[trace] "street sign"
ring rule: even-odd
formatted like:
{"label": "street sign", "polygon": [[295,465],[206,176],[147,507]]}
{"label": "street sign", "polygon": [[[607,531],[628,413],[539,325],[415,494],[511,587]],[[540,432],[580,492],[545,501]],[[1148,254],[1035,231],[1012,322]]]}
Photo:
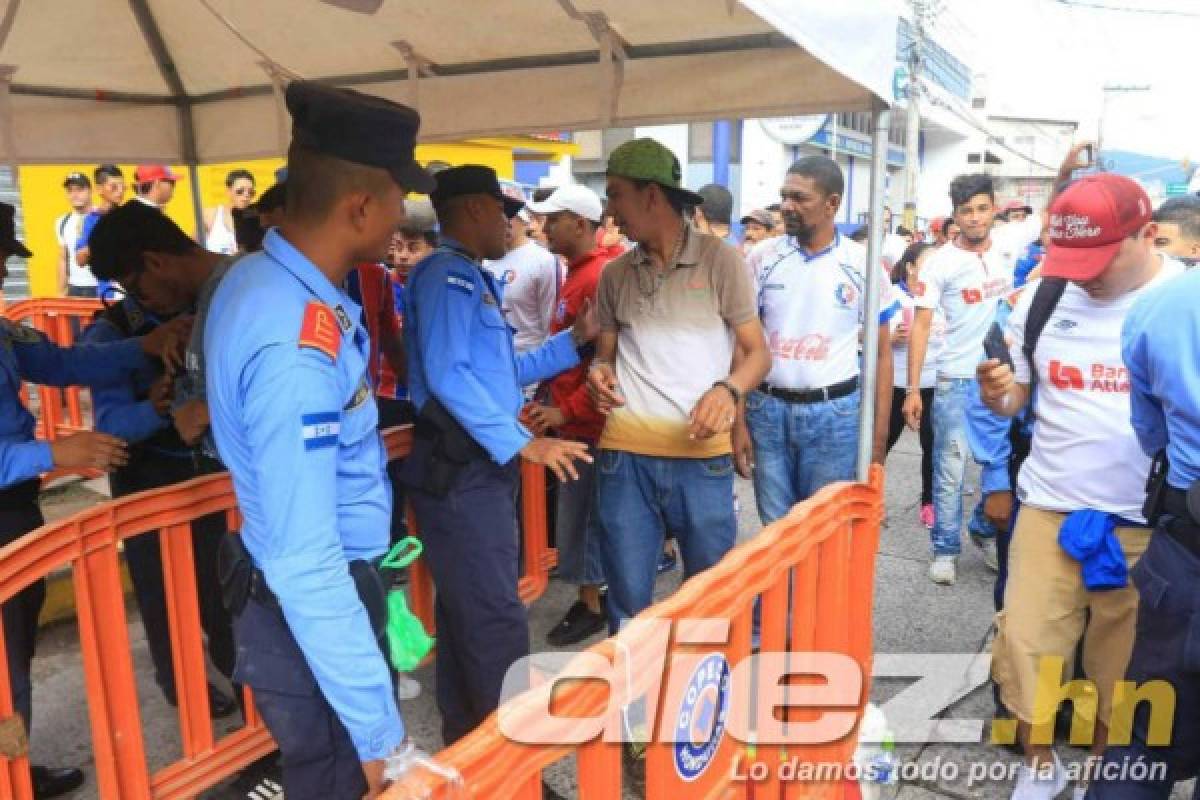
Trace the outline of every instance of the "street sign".
{"label": "street sign", "polygon": [[824,127],[829,115],[825,114],[798,116],[764,119],[760,120],[760,126],[771,138],[782,144],[793,146],[805,143],[812,139]]}
{"label": "street sign", "polygon": [[1187,195],[1188,191],[1188,183],[1184,182],[1173,182],[1166,185],[1166,194],[1170,197]]}

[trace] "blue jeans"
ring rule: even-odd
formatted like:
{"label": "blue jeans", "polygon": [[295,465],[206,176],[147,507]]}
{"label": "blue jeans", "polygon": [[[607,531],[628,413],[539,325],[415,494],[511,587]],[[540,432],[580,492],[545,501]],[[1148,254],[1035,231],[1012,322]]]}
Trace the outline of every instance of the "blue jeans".
{"label": "blue jeans", "polygon": [[754,485],[759,516],[765,526],[787,514],[795,504],[807,499],[828,484],[854,479],[858,444],[858,427],[861,392],[857,390],[850,395],[829,401],[810,404],[789,403],[758,391],[749,392],[746,403],[746,417],[755,450]]}
{"label": "blue jeans", "polygon": [[[595,463],[576,462],[575,467],[579,476],[578,480],[561,482],[557,486],[556,542],[558,553],[557,577],[564,582],[580,586],[598,586],[605,583],[600,551],[601,530],[596,512],[595,491]],[[596,458],[595,448],[589,446],[589,454]]]}
{"label": "blue jeans", "polygon": [[613,450],[601,450],[596,464],[597,510],[601,528],[601,560],[609,588],[607,602],[610,631],[616,633],[621,623],[652,605],[657,565],[667,530],[675,535],[683,561],[685,579],[714,566],[735,544],[737,525],[733,505],[733,461],[730,455],[702,459],[654,457]]}
{"label": "blue jeans", "polygon": [[977,384],[974,379],[948,379],[939,377],[935,391],[933,412],[934,448],[933,486],[935,523],[931,533],[933,555],[958,555],[961,551],[961,533],[963,513],[962,493],[968,456],[970,452],[967,425],[967,411]]}

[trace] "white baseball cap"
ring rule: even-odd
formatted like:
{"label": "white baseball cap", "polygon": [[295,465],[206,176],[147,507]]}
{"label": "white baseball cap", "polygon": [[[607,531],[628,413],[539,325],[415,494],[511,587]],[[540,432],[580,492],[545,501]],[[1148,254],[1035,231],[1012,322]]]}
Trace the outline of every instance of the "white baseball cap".
{"label": "white baseball cap", "polygon": [[596,223],[601,222],[603,214],[603,203],[594,191],[581,184],[570,184],[557,188],[543,203],[528,203],[527,208],[534,213],[546,215],[562,211],[569,211]]}

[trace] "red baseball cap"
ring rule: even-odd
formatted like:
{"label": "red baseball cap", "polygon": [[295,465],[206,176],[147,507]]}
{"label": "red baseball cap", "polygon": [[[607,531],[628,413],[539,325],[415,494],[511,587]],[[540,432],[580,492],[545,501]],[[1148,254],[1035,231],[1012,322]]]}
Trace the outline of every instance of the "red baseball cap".
{"label": "red baseball cap", "polygon": [[1076,281],[1090,281],[1103,272],[1115,256],[1123,241],[1152,220],[1152,207],[1146,192],[1134,180],[1110,173],[1099,173],[1086,176],[1073,183],[1054,200],[1049,209],[1048,250],[1042,265],[1042,275]]}
{"label": "red baseball cap", "polygon": [[173,172],[169,166],[157,164],[144,164],[136,167],[134,175],[134,180],[135,184],[149,183],[157,180],[161,180],[175,182],[180,180],[180,177]]}

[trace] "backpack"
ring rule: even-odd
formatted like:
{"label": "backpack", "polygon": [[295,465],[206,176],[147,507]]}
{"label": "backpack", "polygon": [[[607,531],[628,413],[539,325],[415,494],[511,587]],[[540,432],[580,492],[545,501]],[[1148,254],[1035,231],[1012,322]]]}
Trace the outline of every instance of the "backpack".
{"label": "backpack", "polygon": [[1029,365],[1031,374],[1031,393],[1037,382],[1037,371],[1034,359],[1034,353],[1039,339],[1050,317],[1053,313],[1063,294],[1067,285],[1067,280],[1062,278],[1043,278],[1035,291],[1026,322],[1022,350]]}

